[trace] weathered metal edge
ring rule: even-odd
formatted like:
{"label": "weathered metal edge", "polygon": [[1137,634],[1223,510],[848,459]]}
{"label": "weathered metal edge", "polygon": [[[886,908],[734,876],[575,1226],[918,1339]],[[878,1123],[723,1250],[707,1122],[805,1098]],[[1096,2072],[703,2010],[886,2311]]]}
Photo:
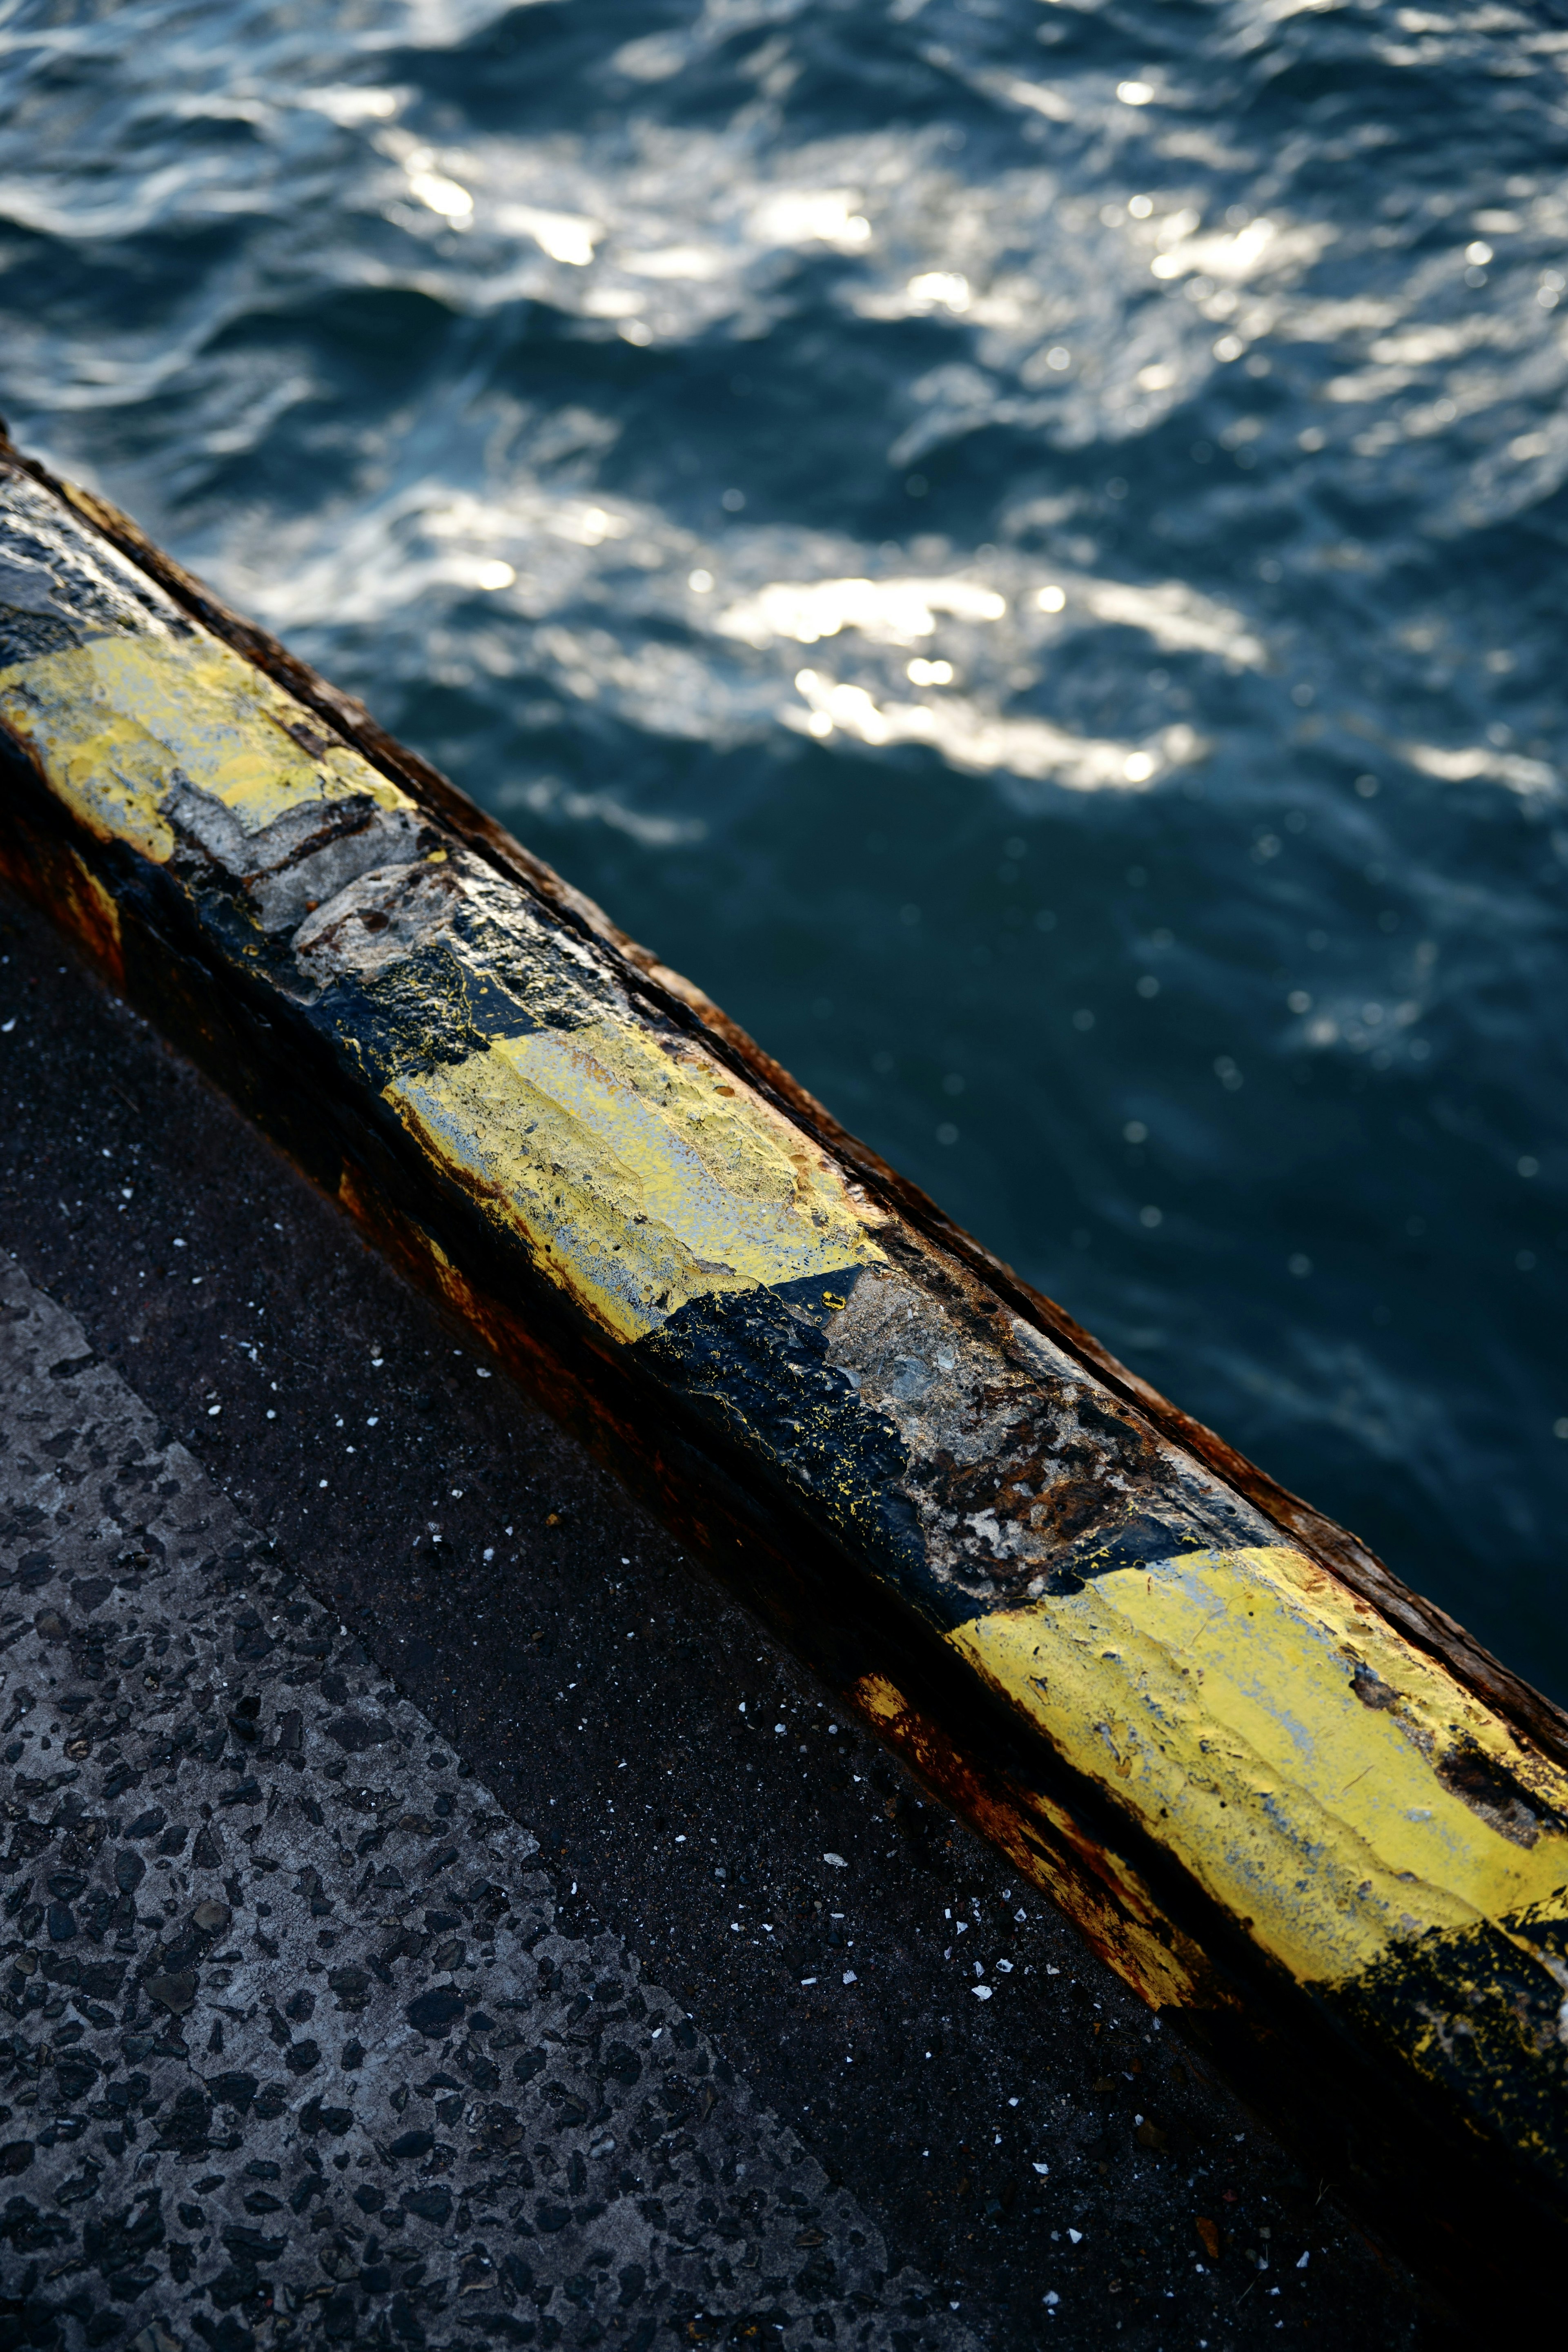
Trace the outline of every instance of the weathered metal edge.
{"label": "weathered metal edge", "polygon": [[1480,1643],[1459,1621],[1394,1573],[1363,1540],[1300,1497],[1121,1362],[1066,1310],[953,1221],[934,1201],[857,1137],[700,988],[621,929],[597,903],[563,879],[422,757],[387,734],[360,700],[334,686],[151,541],[133,520],[100,493],[73,485],[15,446],[0,420],[0,454],[69,505],[196,619],[333,725],[380,772],[401,785],[493,866],[601,940],[626,962],[628,982],[668,1016],[699,1024],[724,1056],[912,1224],[962,1257],[1022,1315],[1146,1416],[1162,1433],[1197,1456],[1352,1591],[1371,1601],[1415,1643],[1445,1663],[1465,1685],[1512,1720],[1544,1752],[1568,1766],[1568,1713]]}
{"label": "weathered metal edge", "polygon": [[[917,1765],[1061,1899],[1103,1953],[1154,2001],[1179,2009],[1273,2112],[1295,2120],[1298,2135],[1344,2159],[1347,2116],[1384,2177],[1365,2185],[1409,2243],[1426,2239],[1428,2254],[1460,2286],[1442,2240],[1503,2288],[1499,2250],[1515,2263],[1557,2236],[1560,2216],[1492,2147],[1467,2148],[1458,2111],[1408,2073],[1408,2033],[1380,2013],[1359,2053],[1345,2042],[1366,2038],[1346,2012],[1324,2040],[1324,2019],[1247,1946],[1249,1923],[1225,1919],[1152,1840],[1137,1834],[1069,1761],[1044,1755],[1016,1717],[1020,1678],[978,1652],[962,1660],[872,1595],[842,1591],[843,1558],[805,1557],[769,1535],[765,1520],[782,1495],[759,1496],[734,1486],[689,1430],[633,1428],[639,1400],[591,1333],[585,1348],[508,1309],[506,1265],[472,1265],[470,1280],[448,1261],[442,1279],[448,1303],[570,1421],[574,1421],[806,1653]],[[338,1154],[368,1166],[377,1156],[364,1130],[322,1139],[285,1107],[296,1076],[271,1066],[238,991],[226,1010],[191,999],[188,975],[174,970],[152,991],[166,1026],[237,1090],[303,1165],[347,1201],[414,1273],[430,1280],[428,1240],[405,1181],[345,1188]],[[125,936],[180,958],[167,932],[174,900],[153,907],[132,869],[62,822],[37,836],[36,887],[89,943],[106,906]],[[358,1114],[328,1093],[327,1111],[354,1129]],[[1520,2239],[1523,2212],[1549,2224],[1542,2237]],[[1006,1611],[983,1621],[1007,1628]],[[1393,1988],[1394,2010],[1412,1989]]]}

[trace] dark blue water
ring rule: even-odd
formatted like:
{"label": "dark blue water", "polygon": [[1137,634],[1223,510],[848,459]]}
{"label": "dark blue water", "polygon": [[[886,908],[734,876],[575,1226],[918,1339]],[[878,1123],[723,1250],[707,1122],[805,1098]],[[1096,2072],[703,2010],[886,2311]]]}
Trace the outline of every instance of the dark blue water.
{"label": "dark blue water", "polygon": [[121,500],[727,1005],[842,1116],[1149,1377],[1368,1539],[1521,1668],[1568,1696],[1560,1528],[1568,1454],[1565,1090],[1568,14],[1557,7],[913,0],[497,6],[472,0],[96,5],[0,5],[0,401],[24,443]]}

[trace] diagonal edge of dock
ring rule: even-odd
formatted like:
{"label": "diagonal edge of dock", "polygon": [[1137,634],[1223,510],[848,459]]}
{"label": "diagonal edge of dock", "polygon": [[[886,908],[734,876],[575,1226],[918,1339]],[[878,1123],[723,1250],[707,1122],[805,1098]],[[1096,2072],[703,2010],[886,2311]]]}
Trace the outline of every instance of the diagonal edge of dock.
{"label": "diagonal edge of dock", "polygon": [[0,867],[80,941],[102,971],[523,1383],[599,1454],[939,1790],[1005,1849],[1148,2001],[1208,2049],[1296,2144],[1349,2180],[1363,2211],[1458,2298],[1503,2308],[1562,2259],[1568,2147],[1568,1721],[1356,1543],[1148,1389],[850,1137],[732,1024],[324,682],[221,604],[105,504],[53,478],[0,446]]}

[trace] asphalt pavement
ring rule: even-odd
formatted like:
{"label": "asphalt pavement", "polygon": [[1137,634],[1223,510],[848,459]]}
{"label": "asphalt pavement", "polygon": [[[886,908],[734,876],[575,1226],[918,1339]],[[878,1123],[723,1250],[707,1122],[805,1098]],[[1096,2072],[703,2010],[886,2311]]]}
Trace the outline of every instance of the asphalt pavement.
{"label": "asphalt pavement", "polygon": [[300,2342],[670,2346],[689,2342],[1237,2347],[1308,2334],[1346,2347],[1446,2345],[1450,2327],[1345,2215],[1346,2184],[1310,2179],[994,1853],[929,1798],[588,1459],[395,1276],[229,1106],[86,974],[34,912],[0,902],[0,1755],[9,1843],[0,1879],[0,1990],[13,2074],[0,2084],[0,2352],[9,2342],[234,2351]]}

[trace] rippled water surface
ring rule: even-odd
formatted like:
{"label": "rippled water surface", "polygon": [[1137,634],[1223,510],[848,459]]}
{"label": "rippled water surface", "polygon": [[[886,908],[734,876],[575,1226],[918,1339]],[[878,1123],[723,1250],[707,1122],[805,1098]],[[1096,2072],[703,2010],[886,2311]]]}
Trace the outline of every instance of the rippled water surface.
{"label": "rippled water surface", "polygon": [[1567,1455],[1564,986],[1568,12],[1556,6],[874,0],[265,5],[0,5],[0,396],[18,439],[111,494],[720,999],[847,1119],[1149,1377],[1366,1538],[1515,1664],[1568,1696],[1559,1526]]}

